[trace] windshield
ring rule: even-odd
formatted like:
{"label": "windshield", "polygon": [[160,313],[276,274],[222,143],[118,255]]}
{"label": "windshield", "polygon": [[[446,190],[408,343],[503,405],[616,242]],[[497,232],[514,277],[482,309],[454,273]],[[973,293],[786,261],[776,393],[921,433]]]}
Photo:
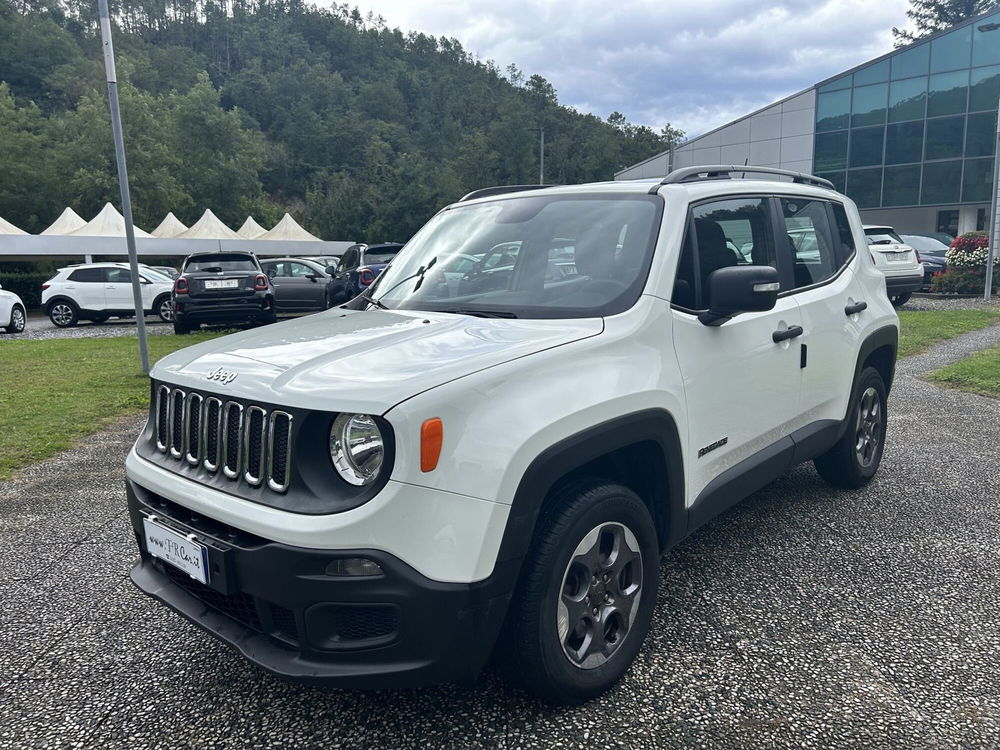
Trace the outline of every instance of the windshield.
{"label": "windshield", "polygon": [[931,255],[943,257],[948,249],[948,246],[933,238],[921,236],[907,235],[900,236],[906,244],[916,249],[923,255]]}
{"label": "windshield", "polygon": [[891,244],[895,243],[904,244],[901,238],[892,230],[879,228],[866,230],[866,237],[869,245]]}
{"label": "windshield", "polygon": [[389,250],[369,251],[365,253],[364,260],[366,265],[382,264],[386,264],[392,261],[394,257],[398,254],[399,249]]}
{"label": "windshield", "polygon": [[244,254],[214,254],[216,255],[192,256],[186,261],[184,269],[186,273],[214,271],[258,271],[258,266],[252,257]]}
{"label": "windshield", "polygon": [[509,317],[547,318],[600,316],[624,311],[638,299],[648,272],[663,200],[656,196],[539,196],[535,195],[468,205],[459,204],[436,215],[408,244],[377,281],[370,294],[385,307]]}

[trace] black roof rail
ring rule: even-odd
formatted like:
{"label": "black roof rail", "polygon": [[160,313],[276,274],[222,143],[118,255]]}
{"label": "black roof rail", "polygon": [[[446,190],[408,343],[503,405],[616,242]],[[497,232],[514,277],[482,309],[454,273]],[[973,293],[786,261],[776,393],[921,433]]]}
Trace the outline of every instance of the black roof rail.
{"label": "black roof rail", "polygon": [[649,192],[654,195],[662,185],[709,180],[716,180],[733,179],[732,174],[741,173],[776,175],[791,177],[794,183],[812,185],[835,190],[833,183],[826,179],[795,171],[770,167],[763,167],[751,165],[711,165],[709,166],[695,166],[678,169],[671,172],[658,184],[653,187]]}
{"label": "black roof rail", "polygon": [[554,185],[532,184],[534,185],[519,185],[497,186],[485,188],[473,191],[462,197],[458,202],[462,202],[475,199],[489,197],[497,195],[535,190],[551,187]]}

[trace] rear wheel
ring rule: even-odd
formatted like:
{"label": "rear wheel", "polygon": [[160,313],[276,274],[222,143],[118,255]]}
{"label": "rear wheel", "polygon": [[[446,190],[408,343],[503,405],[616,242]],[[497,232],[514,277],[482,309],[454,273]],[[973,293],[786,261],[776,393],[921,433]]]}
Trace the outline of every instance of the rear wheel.
{"label": "rear wheel", "polygon": [[170,295],[165,294],[156,299],[153,306],[154,311],[163,322],[168,323],[172,322],[174,318],[173,311],[173,304]]}
{"label": "rear wheel", "polygon": [[901,307],[907,303],[913,294],[909,292],[900,294],[890,297],[890,301],[893,306],[897,308]]}
{"label": "rear wheel", "polygon": [[174,317],[173,322],[174,333],[177,335],[181,335],[190,333],[193,327],[187,323]]}
{"label": "rear wheel", "polygon": [[48,315],[51,321],[56,327],[63,328],[75,326],[79,319],[79,311],[75,304],[67,300],[58,300],[49,307]]}
{"label": "rear wheel", "polygon": [[540,697],[555,704],[573,704],[587,701],[605,692],[618,681],[632,663],[650,627],[656,596],[660,554],[655,529],[648,509],[632,491],[619,485],[592,481],[571,486],[549,500],[511,605],[499,654],[509,677]]}
{"label": "rear wheel", "polygon": [[845,432],[838,442],[826,453],[815,459],[814,464],[821,477],[832,486],[844,488],[858,488],[868,483],[877,472],[882,458],[887,427],[886,392],[882,377],[876,369],[869,367],[863,370],[855,388]]}
{"label": "rear wheel", "polygon": [[93,323],[98,324],[102,324],[106,322],[112,316],[105,314],[98,314],[91,317],[90,319]]}
{"label": "rear wheel", "polygon": [[16,334],[24,331],[26,324],[26,316],[24,308],[19,305],[15,305],[12,310],[9,323],[4,329],[9,333]]}

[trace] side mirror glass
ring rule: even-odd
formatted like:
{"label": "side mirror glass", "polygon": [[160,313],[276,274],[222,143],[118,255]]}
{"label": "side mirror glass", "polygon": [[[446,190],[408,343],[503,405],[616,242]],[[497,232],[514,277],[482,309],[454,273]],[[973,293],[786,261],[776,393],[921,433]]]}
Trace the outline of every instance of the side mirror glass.
{"label": "side mirror glass", "polygon": [[710,309],[699,315],[699,322],[709,326],[719,326],[739,313],[768,311],[774,308],[780,288],[780,282],[777,270],[769,266],[756,265],[726,267],[712,272],[708,278]]}

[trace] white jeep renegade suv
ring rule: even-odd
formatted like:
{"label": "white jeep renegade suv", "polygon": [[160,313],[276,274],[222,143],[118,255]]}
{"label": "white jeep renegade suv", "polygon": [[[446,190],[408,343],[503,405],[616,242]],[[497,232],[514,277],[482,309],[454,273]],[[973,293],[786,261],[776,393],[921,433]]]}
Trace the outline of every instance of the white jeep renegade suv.
{"label": "white jeep renegade suv", "polygon": [[[742,166],[685,168],[660,181],[478,190],[440,212],[417,233],[371,289],[345,307],[192,346],[165,358],[153,369],[151,418],[126,461],[129,508],[142,558],[130,573],[135,584],[271,672],[296,680],[363,689],[473,680],[495,648],[508,673],[550,702],[584,702],[607,689],[628,669],[651,625],[662,553],[718,514],[800,462],[812,460],[825,480],[839,487],[862,487],[877,472],[885,441],[887,395],[893,379],[898,325],[853,203],[821,178]],[[450,272],[457,255],[468,261],[460,279]]]}

